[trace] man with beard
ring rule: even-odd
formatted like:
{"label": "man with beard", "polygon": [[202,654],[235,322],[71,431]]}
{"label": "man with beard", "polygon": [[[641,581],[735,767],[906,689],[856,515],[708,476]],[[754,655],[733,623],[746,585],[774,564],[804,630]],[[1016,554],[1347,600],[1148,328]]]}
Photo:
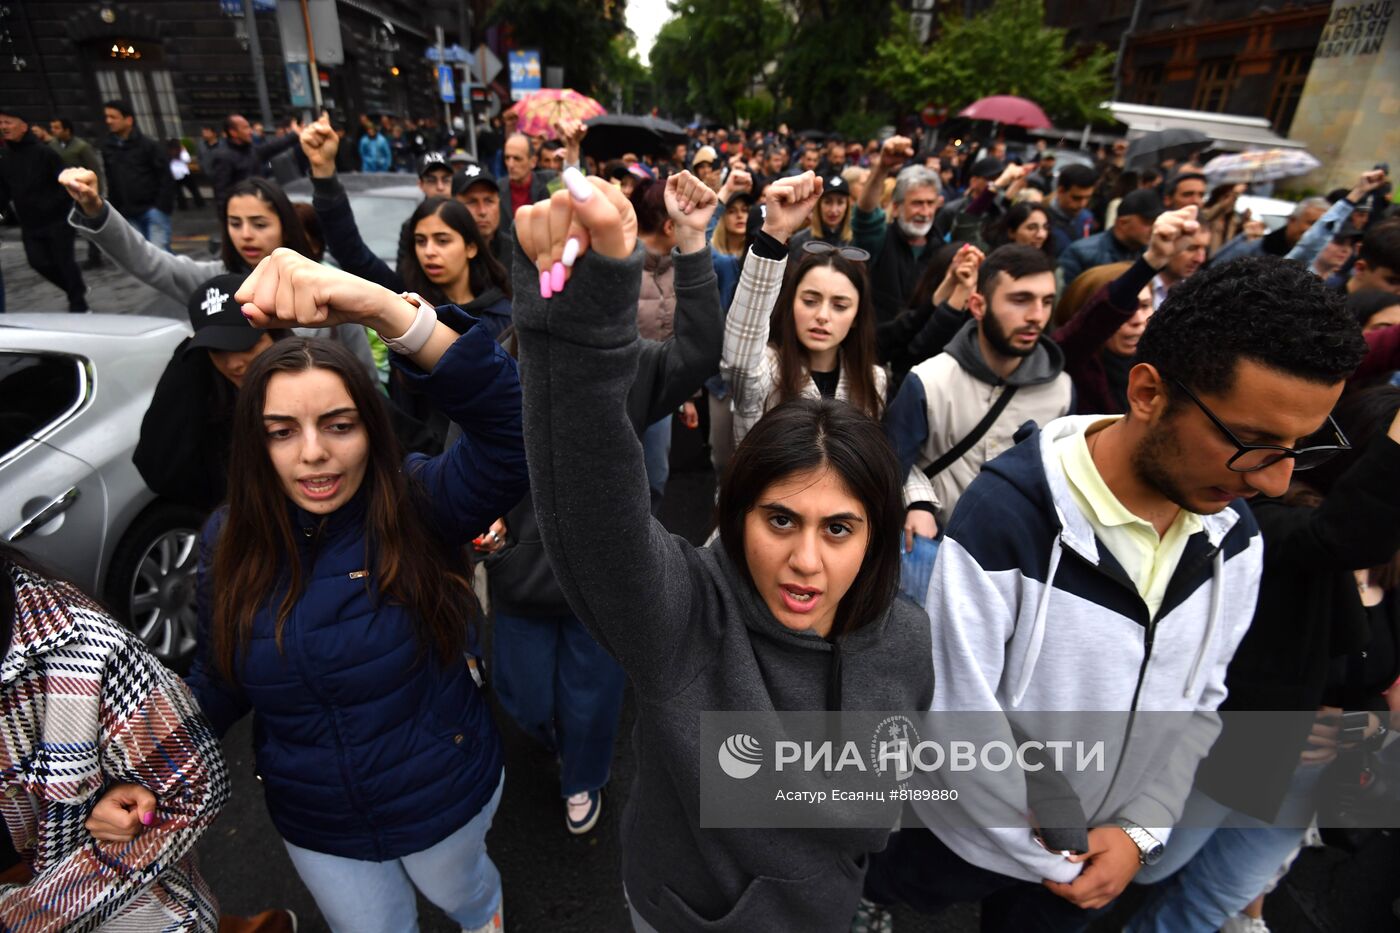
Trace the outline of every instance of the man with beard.
{"label": "man with beard", "polygon": [[893,136],[886,140],[873,163],[858,202],[852,224],[854,245],[870,253],[869,267],[877,324],[892,320],[904,309],[924,268],[938,244],[930,244],[929,234],[942,199],[940,182],[936,173],[922,166],[910,166],[899,172],[894,189],[892,211],[895,223],[888,223],[880,204],[886,178],[915,153],[912,144],[907,137]]}
{"label": "man with beard", "polygon": [[913,536],[936,537],[939,518],[950,517],[960,497],[987,462],[1011,446],[1016,430],[1028,420],[1041,424],[1069,413],[1072,397],[1071,379],[1063,373],[1064,357],[1058,345],[1043,333],[1050,321],[1055,295],[1054,263],[1041,249],[1011,244],[993,251],[978,269],[977,288],[968,301],[969,320],[941,353],[913,367],[886,414],[886,430],[908,476],[903,499],[908,510],[905,526],[906,548],[912,548]]}
{"label": "man with beard", "polygon": [[[1123,750],[1099,773],[1086,769],[1059,771],[1080,811],[1078,855],[1050,830],[1004,822],[950,825],[929,807],[919,813],[929,829],[904,829],[870,863],[865,894],[874,905],[906,902],[929,914],[957,901],[983,900],[983,931],[1081,930],[1163,851],[1200,761],[1220,731],[1214,712],[1226,695],[1225,672],[1254,615],[1264,547],[1246,499],[1286,493],[1294,470],[1329,454],[1343,439],[1318,433],[1366,348],[1356,323],[1303,266],[1267,256],[1201,271],[1176,288],[1146,327],[1129,380],[1127,412],[1121,416],[1088,415],[1051,421],[990,463],[965,493],[945,532],[928,592],[936,686],[932,709],[997,711],[1024,724],[1058,711],[1120,713]],[[1033,781],[1016,780],[1028,794]]]}

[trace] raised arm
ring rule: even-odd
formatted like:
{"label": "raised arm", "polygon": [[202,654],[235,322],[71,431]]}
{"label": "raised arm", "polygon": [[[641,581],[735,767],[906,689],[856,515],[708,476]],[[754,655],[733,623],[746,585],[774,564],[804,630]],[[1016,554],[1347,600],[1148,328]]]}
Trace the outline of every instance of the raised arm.
{"label": "raised arm", "polygon": [[1386,172],[1379,170],[1372,170],[1361,174],[1356,183],[1346,197],[1333,204],[1301,237],[1285,258],[1298,262],[1310,267],[1326,244],[1331,240],[1348,220],[1355,209],[1370,193],[1387,182]]}
{"label": "raised arm", "polygon": [[685,170],[666,179],[665,204],[675,225],[677,245],[674,256],[676,302],[675,325],[671,337],[660,343],[643,342],[642,355],[654,357],[654,365],[640,365],[629,398],[628,412],[644,411],[643,423],[636,425],[639,429],[664,417],[690,398],[718,368],[724,327],[713,255],[706,244],[706,229],[719,204],[717,194]]}
{"label": "raised arm", "polygon": [[344,270],[395,291],[403,291],[405,286],[401,277],[369,249],[359,231],[347,196],[336,175],[335,162],[339,147],[339,140],[329,121],[328,115],[323,113],[321,118],[304,128],[300,135],[301,147],[310,164],[313,189],[313,206],[321,223],[327,249]]}
{"label": "raised arm", "polygon": [[193,289],[210,278],[226,271],[220,261],[202,261],[168,252],[150,243],[99,196],[97,175],[88,169],[73,167],[64,170],[57,178],[77,204],[69,217],[69,224],[98,245],[128,275],[184,305]]}
{"label": "raised arm", "polygon": [[787,243],[794,232],[802,226],[821,194],[821,182],[811,171],[802,175],[781,179],[767,187],[768,207],[763,225],[745,263],[725,323],[721,371],[733,394],[735,438],[739,441],[764,412],[773,384],[772,374],[766,372],[765,359],[771,316],[784,280],[788,256]]}
{"label": "raised arm", "polygon": [[[707,661],[708,652],[685,647],[705,634],[707,593],[690,545],[666,532],[652,517],[640,442],[624,407],[636,370],[638,343],[636,315],[643,253],[637,247],[635,213],[621,192],[605,182],[568,169],[564,175],[568,190],[517,211],[514,316],[519,340],[524,394],[525,432],[532,493],[543,543],[561,588],[587,628],[624,667],[641,693],[670,695]],[[571,277],[552,275],[556,264],[568,258]]]}

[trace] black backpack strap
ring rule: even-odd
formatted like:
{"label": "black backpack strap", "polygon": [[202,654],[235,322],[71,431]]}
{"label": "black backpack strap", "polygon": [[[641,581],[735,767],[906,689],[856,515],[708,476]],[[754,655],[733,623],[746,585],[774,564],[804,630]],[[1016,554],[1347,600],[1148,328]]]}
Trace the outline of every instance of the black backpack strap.
{"label": "black backpack strap", "polygon": [[922,470],[931,480],[955,462],[960,459],[983,437],[1009,404],[1019,388],[1019,386],[1007,386],[975,427],[956,444],[931,464]]}

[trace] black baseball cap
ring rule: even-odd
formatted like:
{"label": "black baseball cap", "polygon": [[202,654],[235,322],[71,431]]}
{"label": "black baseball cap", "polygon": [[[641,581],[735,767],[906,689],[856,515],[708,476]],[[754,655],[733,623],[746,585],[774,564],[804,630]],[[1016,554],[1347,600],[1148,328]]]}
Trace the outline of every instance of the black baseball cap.
{"label": "black baseball cap", "polygon": [[454,196],[465,193],[470,187],[479,184],[485,184],[494,189],[498,189],[498,181],[488,168],[478,163],[472,163],[468,164],[454,174],[452,182],[452,192]]}
{"label": "black baseball cap", "polygon": [[1161,200],[1151,189],[1137,189],[1126,195],[1121,201],[1118,212],[1119,216],[1132,215],[1140,217],[1151,224],[1164,210]]}
{"label": "black baseball cap", "polygon": [[823,177],[823,184],[822,197],[832,194],[850,196],[850,186],[840,174],[832,174]]}
{"label": "black baseball cap", "polygon": [[420,178],[434,171],[452,172],[452,166],[440,152],[427,152],[420,158],[418,173]]}
{"label": "black baseball cap", "polygon": [[264,332],[252,326],[242,313],[234,295],[245,279],[244,275],[224,274],[202,283],[192,293],[187,303],[187,311],[195,334],[184,351],[185,355],[198,348],[231,352],[244,352],[256,345]]}

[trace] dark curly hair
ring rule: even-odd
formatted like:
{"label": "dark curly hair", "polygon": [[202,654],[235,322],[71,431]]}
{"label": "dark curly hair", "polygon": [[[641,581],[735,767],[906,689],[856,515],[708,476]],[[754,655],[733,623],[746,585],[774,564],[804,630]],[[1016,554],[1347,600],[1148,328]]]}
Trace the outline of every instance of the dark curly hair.
{"label": "dark curly hair", "polygon": [[1137,348],[1136,362],[1151,364],[1166,378],[1176,379],[1200,393],[1221,394],[1231,391],[1239,359],[1247,359],[1311,382],[1332,385],[1345,379],[1359,364],[1368,348],[1353,317],[1346,309],[1342,297],[1301,264],[1270,256],[1255,256],[1207,267],[1174,287],[1163,304],[1151,318]]}

